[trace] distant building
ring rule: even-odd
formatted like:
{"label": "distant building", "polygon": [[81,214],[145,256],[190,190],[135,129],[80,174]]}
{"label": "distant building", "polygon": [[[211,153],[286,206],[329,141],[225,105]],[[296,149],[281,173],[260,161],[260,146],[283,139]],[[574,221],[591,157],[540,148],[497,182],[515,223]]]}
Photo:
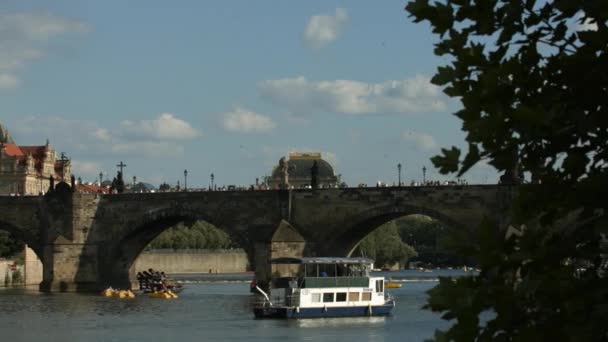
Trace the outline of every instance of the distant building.
{"label": "distant building", "polygon": [[[289,186],[295,188],[304,188],[311,185],[311,169],[315,161],[317,162],[318,172],[318,184],[320,188],[335,187],[338,185],[338,178],[334,173],[333,167],[326,160],[322,159],[321,153],[317,152],[291,152],[287,161],[288,179]],[[283,181],[283,176],[279,163],[273,168],[272,175],[267,179],[268,183],[271,188],[280,188]]]}
{"label": "distant building", "polygon": [[109,186],[100,186],[97,184],[90,183],[88,184],[80,184],[80,183],[76,185],[77,192],[81,193],[92,194],[100,193],[105,194],[109,193]]}
{"label": "distant building", "polygon": [[156,188],[152,185],[148,183],[139,182],[137,184],[130,186],[129,192],[140,193],[148,193],[155,192]]}
{"label": "distant building", "polygon": [[0,126],[3,140],[0,140],[0,194],[38,195],[47,191],[50,185],[50,178],[52,175],[56,183],[64,180],[69,183],[71,175],[71,162],[66,158],[59,159],[53,147],[47,142],[45,145],[35,146],[22,146],[14,144],[10,138],[7,131]]}

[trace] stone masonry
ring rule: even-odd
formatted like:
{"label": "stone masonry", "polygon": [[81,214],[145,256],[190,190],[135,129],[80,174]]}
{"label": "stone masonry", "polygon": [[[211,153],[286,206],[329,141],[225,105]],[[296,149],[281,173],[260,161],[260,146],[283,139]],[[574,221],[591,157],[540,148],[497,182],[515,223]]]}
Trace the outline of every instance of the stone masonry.
{"label": "stone masonry", "polygon": [[514,186],[475,186],[399,187],[389,188],[305,189],[300,190],[184,192],[100,195],[75,193],[71,194],[30,197],[16,197],[0,196],[0,229],[9,231],[25,241],[41,259],[43,264],[43,280],[39,289],[47,291],[80,291],[97,290],[106,286],[128,287],[134,276],[132,266],[138,256],[153,239],[166,229],[179,222],[206,221],[224,230],[246,251],[251,265],[267,278],[271,271],[267,263],[270,258],[292,253],[296,256],[348,256],[364,237],[382,224],[399,217],[414,214],[423,214],[442,221],[445,225],[458,230],[476,226],[484,217],[496,220],[505,225]]}

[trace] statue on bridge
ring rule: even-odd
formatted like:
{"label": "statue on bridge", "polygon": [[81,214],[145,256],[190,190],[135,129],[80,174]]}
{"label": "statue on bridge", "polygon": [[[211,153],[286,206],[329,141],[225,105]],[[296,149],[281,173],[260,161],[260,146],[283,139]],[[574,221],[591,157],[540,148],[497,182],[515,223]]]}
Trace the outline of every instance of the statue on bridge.
{"label": "statue on bridge", "polygon": [[281,181],[279,185],[281,189],[288,189],[289,187],[289,180],[288,182],[289,174],[289,168],[288,161],[284,158],[286,157],[281,157],[279,161],[279,169],[281,177]]}
{"label": "statue on bridge", "polygon": [[50,193],[54,191],[55,187],[54,177],[51,175],[49,178],[49,190],[48,188],[47,193]]}
{"label": "statue on bridge", "polygon": [[117,177],[115,177],[112,181],[110,189],[110,193],[114,193],[115,190],[117,194],[118,193],[123,193],[124,191],[124,182],[121,171],[117,171]]}
{"label": "statue on bridge", "polygon": [[311,172],[311,188],[315,189],[318,188],[318,178],[319,168],[316,160],[315,160],[310,170]]}

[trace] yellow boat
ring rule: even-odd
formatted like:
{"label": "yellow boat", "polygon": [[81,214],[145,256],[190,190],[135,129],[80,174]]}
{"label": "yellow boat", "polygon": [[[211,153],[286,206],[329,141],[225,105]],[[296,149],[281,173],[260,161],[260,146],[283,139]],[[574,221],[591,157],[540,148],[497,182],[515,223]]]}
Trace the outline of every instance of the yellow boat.
{"label": "yellow boat", "polygon": [[170,291],[162,292],[154,291],[156,292],[149,293],[149,297],[153,298],[170,299],[178,298],[178,296],[174,293]]}
{"label": "yellow boat", "polygon": [[127,298],[135,298],[135,294],[130,290],[117,290],[110,288],[104,290],[101,294],[106,297]]}
{"label": "yellow boat", "polygon": [[385,284],[385,288],[401,288],[402,286],[402,284],[394,282],[388,282]]}

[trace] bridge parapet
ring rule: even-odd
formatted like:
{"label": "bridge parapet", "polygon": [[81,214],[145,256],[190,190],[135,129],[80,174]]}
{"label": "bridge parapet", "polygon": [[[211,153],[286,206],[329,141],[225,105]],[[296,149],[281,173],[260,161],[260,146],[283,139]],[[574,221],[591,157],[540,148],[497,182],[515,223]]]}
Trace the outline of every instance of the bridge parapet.
{"label": "bridge parapet", "polygon": [[248,252],[251,264],[255,264],[255,246],[268,246],[280,222],[284,219],[303,237],[305,249],[301,253],[306,255],[345,256],[367,235],[382,224],[399,217],[414,214],[423,214],[439,220],[450,226],[464,228],[475,225],[484,217],[500,218],[508,212],[514,188],[509,186],[424,186],[412,187],[280,190],[260,191],[229,191],[99,195],[91,194],[73,194],[67,197],[0,197],[0,228],[16,232],[40,255],[44,266],[43,289],[60,291],[95,289],[108,285],[129,286],[131,266],[146,245],[163,231],[181,221],[204,220],[224,230]]}

